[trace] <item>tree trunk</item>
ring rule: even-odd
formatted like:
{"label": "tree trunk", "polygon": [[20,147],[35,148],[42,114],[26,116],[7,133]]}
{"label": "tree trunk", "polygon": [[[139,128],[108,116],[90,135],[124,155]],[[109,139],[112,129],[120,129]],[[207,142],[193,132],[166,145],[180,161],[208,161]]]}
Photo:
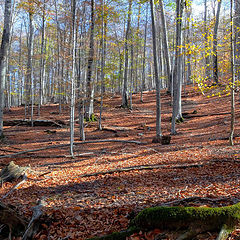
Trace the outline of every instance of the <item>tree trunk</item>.
{"label": "tree trunk", "polygon": [[142,76],[141,93],[141,102],[143,102],[143,91],[147,90],[146,89],[146,66],[145,68],[146,62],[146,50],[147,38],[147,34],[148,18],[148,5],[147,3],[146,14],[145,25],[144,40],[143,57],[142,66],[143,70],[142,68]]}
{"label": "tree trunk", "polygon": [[[41,45],[41,52],[40,67],[40,71],[39,88],[39,97],[38,110],[38,114],[40,117],[40,112],[41,106],[43,103],[43,98],[44,94],[43,91],[44,87],[43,82],[44,84],[45,70],[45,0],[44,0],[43,7],[42,24],[42,28]],[[58,33],[58,30],[57,31]],[[59,60],[58,61],[59,63]]]}
{"label": "tree trunk", "polygon": [[102,32],[101,49],[102,47],[101,56],[101,98],[100,109],[99,126],[99,130],[102,130],[102,120],[103,102],[104,79],[105,75],[104,71],[105,65],[105,58],[106,40],[105,42],[106,37],[106,33],[105,18],[104,19],[105,12],[104,10],[105,6],[105,2],[106,1],[102,0],[101,5],[102,3]]}
{"label": "tree trunk", "polygon": [[205,68],[206,68],[205,72],[205,76],[206,80],[210,79],[211,76],[210,71],[210,57],[209,59],[210,55],[208,54],[210,54],[208,49],[209,45],[209,41],[208,38],[209,34],[209,30],[207,26],[208,22],[207,24],[207,0],[204,0],[204,22],[205,38]]}
{"label": "tree trunk", "polygon": [[233,13],[233,0],[231,0],[231,34],[231,69],[232,73],[231,90],[231,129],[230,131],[229,142],[232,147],[234,145],[233,140],[234,131],[235,115],[235,74],[236,76],[235,69],[235,43],[235,24]]}
{"label": "tree trunk", "polygon": [[4,101],[4,97],[6,70],[6,63],[7,51],[9,47],[11,22],[11,0],[5,0],[4,20],[4,23],[2,37],[0,52],[0,137],[4,136],[3,135],[3,117]]}
{"label": "tree trunk", "polygon": [[[192,80],[191,79],[191,54],[188,54],[187,57],[187,61],[186,78],[186,84],[191,84]],[[190,23],[190,19],[192,11],[192,9],[188,9],[187,16],[187,33],[186,40],[187,44],[190,44],[190,37],[191,31],[190,26],[191,28]]]}
{"label": "tree trunk", "polygon": [[131,44],[130,48],[131,46],[130,62],[130,99],[129,108],[132,109],[132,96],[134,84],[133,73],[134,69],[133,71],[134,65],[133,67],[134,61],[133,63],[134,59],[133,61],[134,57],[134,48],[133,44],[134,40],[134,35],[133,30],[132,28],[131,35]]}
{"label": "tree trunk", "polygon": [[153,49],[154,67],[155,80],[156,84],[156,138],[160,140],[162,134],[161,131],[161,111],[160,92],[160,83],[158,73],[157,53],[156,40],[156,31],[155,22],[154,9],[153,0],[150,0],[151,13],[152,25],[152,33]]}
{"label": "tree trunk", "polygon": [[220,12],[222,0],[219,0],[218,3],[217,11],[215,19],[215,23],[213,37],[213,78],[215,83],[218,84],[219,80],[218,71],[218,60],[217,45],[218,39],[217,41],[218,33],[218,28],[219,24]]}
{"label": "tree trunk", "polygon": [[124,75],[124,79],[122,95],[122,106],[123,108],[127,108],[128,106],[128,67],[129,63],[128,52],[129,48],[128,44],[129,36],[131,25],[132,6],[132,0],[129,0],[128,16],[127,25],[126,33],[125,38],[125,60]]}
{"label": "tree trunk", "polygon": [[182,21],[183,5],[183,1],[181,0],[176,0],[176,34],[175,55],[175,61],[173,73],[173,102],[172,121],[171,133],[176,135],[176,125],[175,127],[176,121],[183,119],[182,118],[182,112],[181,99],[182,81],[181,79],[182,75],[181,70],[182,72],[181,66],[181,62],[182,58],[181,53],[181,48],[178,47],[181,46],[182,42]]}
{"label": "tree trunk", "polygon": [[165,15],[164,11],[163,2],[162,0],[159,1],[160,17],[161,15],[162,34],[163,50],[165,61],[166,66],[166,70],[168,82],[168,92],[172,94],[172,77],[171,73],[170,58],[169,54],[168,39],[168,35],[167,31]]}
{"label": "tree trunk", "polygon": [[95,19],[95,5],[94,0],[91,0],[91,28],[90,39],[89,54],[88,63],[87,74],[86,93],[86,99],[85,114],[85,118],[88,120],[90,120],[94,111],[93,106],[93,89],[94,91],[93,84],[92,75],[93,69],[94,51],[94,37]]}
{"label": "tree trunk", "polygon": [[70,153],[73,158],[74,156],[74,151],[73,147],[74,139],[74,126],[75,120],[74,122],[75,116],[75,78],[76,60],[76,33],[75,28],[76,22],[75,18],[76,14],[76,4],[75,0],[72,0],[72,35],[73,33],[72,40],[73,47],[72,50],[72,70],[71,89],[71,103],[70,122]]}

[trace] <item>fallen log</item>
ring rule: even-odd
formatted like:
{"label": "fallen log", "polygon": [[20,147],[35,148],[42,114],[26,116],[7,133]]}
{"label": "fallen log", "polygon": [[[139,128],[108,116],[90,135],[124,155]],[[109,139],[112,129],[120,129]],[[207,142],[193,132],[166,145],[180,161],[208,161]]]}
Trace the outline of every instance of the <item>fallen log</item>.
{"label": "fallen log", "polygon": [[[33,120],[33,126],[49,126],[62,128],[62,127],[67,124],[63,121],[59,120],[52,121],[54,120],[41,120],[35,119],[37,120]],[[3,123],[4,126],[32,126],[31,124],[31,120],[25,119],[17,119],[13,120],[4,120]]]}
{"label": "fallen log", "polygon": [[2,183],[6,182],[10,182],[18,179],[23,176],[28,168],[29,167],[21,167],[17,165],[12,161],[9,164],[3,168],[0,173],[0,182]]}
{"label": "fallen log", "polygon": [[[44,150],[58,148],[68,147],[71,145],[69,144],[61,144],[57,145],[49,146],[37,149],[32,149],[15,153],[13,154],[5,155],[1,155],[0,158],[9,158],[14,157],[18,155],[21,155],[27,153],[42,151]],[[108,139],[104,140],[92,140],[79,142],[75,142],[74,145],[79,145],[93,143],[97,143],[112,142],[123,143],[136,144],[140,145],[144,144],[144,143],[137,141],[118,140],[112,139],[106,140]]]}
{"label": "fallen log", "polygon": [[198,234],[206,232],[216,231],[220,231],[217,240],[226,240],[229,234],[233,231],[235,227],[240,221],[240,203],[231,206],[211,208],[205,207],[167,207],[159,206],[161,207],[148,208],[141,211],[131,222],[128,229],[119,233],[115,233],[105,236],[93,238],[90,240],[122,240],[126,239],[126,236],[130,236],[133,232],[139,232],[140,230],[144,232],[154,229],[160,229],[165,230],[165,229],[177,231],[180,230],[184,230],[186,231],[178,236],[177,240],[190,240],[197,236]]}
{"label": "fallen log", "polygon": [[211,231],[217,231],[221,230],[219,234],[221,240],[226,239],[226,232],[230,233],[239,222],[240,220],[240,203],[225,207],[210,208],[206,207],[159,207],[149,208],[142,211],[133,219],[130,225],[142,229],[143,231],[156,228],[163,229],[170,229],[174,230],[179,229],[184,229],[187,231],[185,233],[179,236],[177,240],[193,239],[197,235],[204,232]]}
{"label": "fallen log", "polygon": [[131,130],[131,129],[125,127],[113,126],[103,126],[102,130],[106,131],[115,132],[113,133],[123,132]]}
{"label": "fallen log", "polygon": [[80,175],[80,177],[88,177],[102,175],[117,173],[133,171],[138,170],[150,170],[162,168],[165,169],[163,168],[178,169],[176,168],[183,169],[195,167],[201,167],[207,164],[211,164],[212,163],[208,162],[204,164],[189,164],[185,165],[177,164],[179,165],[170,166],[165,164],[157,165],[139,165],[131,167],[118,168],[106,171],[102,171],[93,173]]}

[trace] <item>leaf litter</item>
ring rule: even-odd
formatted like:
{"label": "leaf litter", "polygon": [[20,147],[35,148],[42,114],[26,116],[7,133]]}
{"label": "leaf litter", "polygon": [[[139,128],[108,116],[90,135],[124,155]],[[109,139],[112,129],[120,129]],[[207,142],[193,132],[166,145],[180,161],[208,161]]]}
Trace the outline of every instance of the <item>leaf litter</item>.
{"label": "leaf litter", "polygon": [[[40,198],[44,198],[47,204],[44,209],[44,218],[40,230],[34,239],[84,239],[126,229],[129,223],[130,216],[147,207],[161,205],[167,202],[194,197],[214,199],[222,199],[216,206],[222,206],[234,203],[240,200],[240,150],[239,102],[236,107],[236,118],[235,143],[234,147],[229,147],[227,139],[230,127],[230,114],[218,115],[212,114],[230,111],[230,97],[224,97],[206,98],[199,93],[193,93],[192,88],[188,88],[183,98],[183,111],[191,113],[196,109],[198,117],[186,118],[184,123],[177,125],[178,135],[172,137],[170,145],[162,145],[151,142],[155,134],[155,92],[144,93],[144,102],[141,104],[139,94],[133,95],[133,111],[117,108],[121,101],[120,96],[110,100],[106,98],[103,113],[103,124],[107,126],[116,126],[126,128],[118,134],[110,131],[98,131],[96,122],[88,123],[86,130],[86,140],[111,139],[142,141],[143,145],[123,143],[93,143],[75,146],[75,153],[80,155],[74,158],[54,157],[61,155],[69,155],[69,148],[58,148],[16,156],[10,159],[5,158],[1,159],[1,164],[5,165],[12,160],[18,165],[31,167],[27,181],[5,199],[4,203],[14,205],[19,213],[27,219],[31,218],[32,208]],[[48,132],[45,127],[12,126],[4,128],[6,137],[1,145],[0,154],[3,155],[28,149],[34,149],[57,144],[65,144],[69,142],[69,128],[58,129],[53,127],[47,127]],[[170,125],[171,109],[169,96],[162,93],[162,128],[163,134],[170,134]],[[153,229],[152,231],[133,234],[129,239],[154,239],[157,235],[172,240],[176,238],[176,233]],[[41,118],[68,121],[68,109],[66,106],[62,114],[51,116],[51,112],[57,112],[57,105],[42,106]],[[162,165],[166,167],[149,170],[136,170],[102,175],[101,172],[140,165]],[[5,119],[23,119],[24,109],[20,107],[12,109],[10,113],[5,115]],[[4,183],[0,191],[0,196],[4,196],[16,183]],[[199,167],[174,168],[175,165],[199,164]],[[215,235],[211,233],[207,233],[197,239],[214,239]],[[240,239],[238,228],[228,239]],[[193,206],[201,206],[202,202],[192,202],[187,204]],[[76,124],[75,140],[78,141],[78,125]],[[100,173],[96,176],[80,177],[91,173]],[[205,205],[213,207],[213,202],[209,201]],[[88,156],[81,155],[82,153],[93,153]],[[96,106],[96,115],[98,115],[98,106]]]}

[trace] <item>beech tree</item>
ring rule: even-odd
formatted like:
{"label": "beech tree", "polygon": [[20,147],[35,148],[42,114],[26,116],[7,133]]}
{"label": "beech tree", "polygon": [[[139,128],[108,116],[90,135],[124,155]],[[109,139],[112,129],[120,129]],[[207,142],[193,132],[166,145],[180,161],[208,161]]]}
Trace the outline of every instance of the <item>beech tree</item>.
{"label": "beech tree", "polygon": [[5,81],[6,77],[6,64],[7,52],[9,45],[10,36],[11,20],[11,15],[12,1],[10,0],[5,0],[4,20],[4,23],[2,37],[0,52],[0,137],[3,137],[3,119],[4,99]]}
{"label": "beech tree", "polygon": [[163,3],[163,1],[161,0],[157,3],[159,3],[159,7],[161,19],[162,40],[163,44],[163,51],[165,60],[166,68],[168,88],[169,94],[170,92],[172,96],[173,87],[172,84],[172,77],[171,70],[170,59],[168,43],[168,36],[166,23],[165,14]]}
{"label": "beech tree", "polygon": [[218,30],[220,14],[222,0],[219,0],[218,3],[217,8],[217,12],[215,18],[215,23],[213,37],[213,74],[214,82],[217,83],[219,82],[218,63],[218,54],[217,49],[218,39]]}
{"label": "beech tree", "polygon": [[176,30],[175,51],[175,62],[173,72],[173,100],[172,121],[171,133],[176,135],[176,121],[181,121],[182,117],[181,95],[182,87],[182,66],[181,68],[182,60],[181,52],[182,38],[182,16],[183,12],[184,2],[183,0],[176,0]]}
{"label": "beech tree", "polygon": [[89,121],[92,117],[94,111],[93,107],[93,103],[94,99],[93,100],[94,91],[92,75],[93,71],[94,51],[94,38],[95,18],[95,1],[93,0],[91,0],[91,29],[90,33],[89,52],[87,72],[86,92],[86,99],[85,114],[85,118]]}
{"label": "beech tree", "polygon": [[154,64],[154,68],[156,87],[156,139],[159,143],[162,134],[161,131],[161,111],[160,92],[160,84],[158,72],[157,52],[156,39],[156,29],[155,24],[154,9],[154,5],[152,0],[150,0],[151,13],[152,27],[152,32],[153,50]]}
{"label": "beech tree", "polygon": [[125,50],[125,56],[124,73],[124,78],[122,94],[122,106],[123,108],[127,108],[128,106],[128,77],[129,59],[128,55],[129,49],[129,38],[131,25],[132,7],[132,0],[129,0],[128,14],[127,21],[127,25],[125,37],[125,42],[124,46]]}

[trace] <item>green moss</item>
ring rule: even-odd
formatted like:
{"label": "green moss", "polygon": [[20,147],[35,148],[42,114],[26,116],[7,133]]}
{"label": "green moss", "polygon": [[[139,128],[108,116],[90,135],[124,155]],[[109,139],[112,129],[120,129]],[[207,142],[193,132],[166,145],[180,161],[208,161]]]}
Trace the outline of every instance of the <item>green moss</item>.
{"label": "green moss", "polygon": [[97,121],[97,117],[93,114],[91,114],[90,118],[85,118],[84,121],[87,122],[93,122]]}
{"label": "green moss", "polygon": [[[178,118],[177,118],[175,122],[178,124],[183,123],[184,122],[184,118],[182,117]],[[172,122],[172,117],[170,117],[170,122]]]}
{"label": "green moss", "polygon": [[141,230],[148,230],[156,228],[163,229],[194,229],[197,225],[198,229],[201,226],[202,231],[208,231],[215,230],[219,229],[223,227],[225,232],[230,232],[239,221],[240,223],[240,203],[225,207],[214,208],[202,207],[160,207],[148,208],[142,211],[131,221],[130,226],[126,231],[118,232],[113,233],[105,236],[92,238],[87,240],[125,240],[129,236]]}
{"label": "green moss", "polygon": [[178,123],[179,124],[184,122],[184,118],[182,116],[176,119],[176,123]]}
{"label": "green moss", "polygon": [[131,223],[132,227],[133,226],[139,227],[140,229],[165,228],[186,228],[194,222],[203,222],[204,224],[208,223],[214,229],[221,227],[224,223],[231,222],[236,222],[240,220],[240,203],[231,206],[215,208],[199,207],[159,207],[149,208],[142,211],[135,217]]}

